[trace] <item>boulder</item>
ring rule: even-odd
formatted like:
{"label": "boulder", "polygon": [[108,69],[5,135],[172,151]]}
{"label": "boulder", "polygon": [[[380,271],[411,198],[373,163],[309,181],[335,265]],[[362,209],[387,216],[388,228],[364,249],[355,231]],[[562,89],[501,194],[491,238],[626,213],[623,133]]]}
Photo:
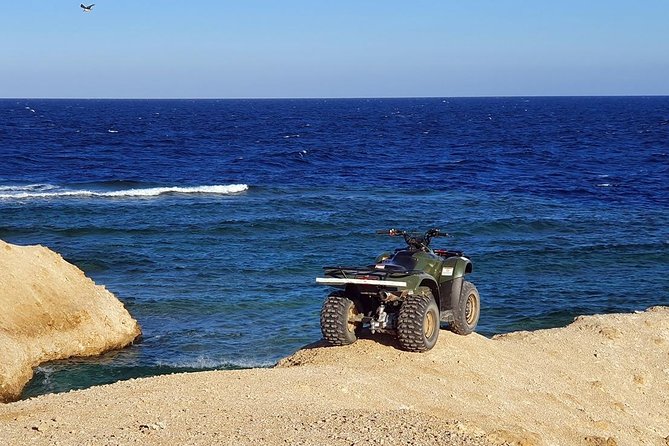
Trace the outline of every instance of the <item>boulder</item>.
{"label": "boulder", "polygon": [[58,254],[42,246],[16,246],[0,241],[0,402],[8,402],[18,399],[23,388],[33,376],[33,369],[42,362],[78,356],[91,356],[127,346],[141,335],[140,327],[114,295],[103,287],[97,285],[75,266],[67,262]]}

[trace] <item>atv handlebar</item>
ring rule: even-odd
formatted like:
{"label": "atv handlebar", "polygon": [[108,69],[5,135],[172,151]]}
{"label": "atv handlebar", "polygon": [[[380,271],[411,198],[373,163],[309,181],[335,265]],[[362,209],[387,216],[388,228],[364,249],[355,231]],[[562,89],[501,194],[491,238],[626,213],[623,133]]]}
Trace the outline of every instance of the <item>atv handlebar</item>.
{"label": "atv handlebar", "polygon": [[446,233],[441,233],[439,229],[433,228],[428,230],[422,235],[401,230],[393,229],[377,231],[377,234],[386,234],[390,236],[403,236],[406,242],[409,247],[421,250],[429,250],[429,245],[433,237],[448,236]]}

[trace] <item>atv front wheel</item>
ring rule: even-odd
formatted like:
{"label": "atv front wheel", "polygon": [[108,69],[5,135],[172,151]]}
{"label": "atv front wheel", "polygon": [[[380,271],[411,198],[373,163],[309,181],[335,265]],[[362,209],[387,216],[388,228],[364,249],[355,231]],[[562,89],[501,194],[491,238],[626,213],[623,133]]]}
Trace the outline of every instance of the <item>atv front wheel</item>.
{"label": "atv front wheel", "polygon": [[408,351],[417,352],[423,352],[432,349],[436,343],[439,334],[440,324],[439,311],[431,290],[426,287],[420,287],[415,295],[409,296],[402,304],[399,311],[398,322],[398,339],[402,348]]}
{"label": "atv front wheel", "polygon": [[461,335],[467,335],[473,332],[478,322],[480,314],[480,296],[475,286],[470,282],[464,281],[460,294],[457,298],[457,302],[453,302],[453,312],[454,320],[450,325],[450,329],[455,333]]}
{"label": "atv front wheel", "polygon": [[327,298],[323,305],[320,318],[321,328],[324,340],[332,345],[339,346],[351,344],[357,340],[357,335],[362,325],[359,307],[354,301],[338,293],[332,293]]}

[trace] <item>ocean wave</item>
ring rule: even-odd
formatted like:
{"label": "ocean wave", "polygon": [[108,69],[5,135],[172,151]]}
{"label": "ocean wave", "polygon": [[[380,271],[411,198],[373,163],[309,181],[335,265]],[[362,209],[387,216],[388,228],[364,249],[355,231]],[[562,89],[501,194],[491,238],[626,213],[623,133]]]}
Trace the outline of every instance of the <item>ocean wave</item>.
{"label": "ocean wave", "polygon": [[38,184],[17,185],[13,185],[5,186],[0,185],[0,192],[22,192],[43,191],[52,190],[58,187],[53,185],[49,184],[36,183]]}
{"label": "ocean wave", "polygon": [[167,194],[203,194],[226,195],[244,192],[249,189],[247,184],[230,184],[228,185],[214,185],[183,187],[161,187],[139,188],[111,191],[75,190],[46,185],[6,186],[0,186],[0,199],[20,199],[43,198],[134,198],[156,197]]}
{"label": "ocean wave", "polygon": [[198,370],[217,369],[238,369],[261,368],[266,368],[274,366],[275,362],[247,359],[221,360],[203,356],[188,360],[178,361],[156,361],[156,367],[165,367],[177,369],[194,369]]}

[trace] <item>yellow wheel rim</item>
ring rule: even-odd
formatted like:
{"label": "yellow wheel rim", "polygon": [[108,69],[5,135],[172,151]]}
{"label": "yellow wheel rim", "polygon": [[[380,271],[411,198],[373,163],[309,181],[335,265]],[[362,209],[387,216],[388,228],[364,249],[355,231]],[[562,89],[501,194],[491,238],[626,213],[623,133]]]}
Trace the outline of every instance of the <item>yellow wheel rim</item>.
{"label": "yellow wheel rim", "polygon": [[467,324],[471,326],[475,323],[477,317],[478,311],[478,301],[474,293],[473,293],[468,296],[465,309],[465,317]]}
{"label": "yellow wheel rim", "polygon": [[436,329],[437,323],[436,318],[434,312],[428,311],[425,317],[424,326],[424,337],[428,338],[432,337]]}

